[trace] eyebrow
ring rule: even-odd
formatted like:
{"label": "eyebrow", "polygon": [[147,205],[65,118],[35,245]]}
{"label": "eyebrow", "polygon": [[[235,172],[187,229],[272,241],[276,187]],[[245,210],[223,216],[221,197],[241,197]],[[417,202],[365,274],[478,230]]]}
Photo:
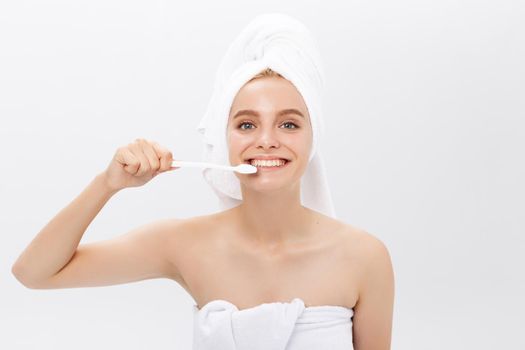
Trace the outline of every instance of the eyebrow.
{"label": "eyebrow", "polygon": [[[249,109],[242,109],[244,110],[240,110],[233,116],[232,120],[242,115],[247,115],[255,117],[260,117],[260,115],[257,111]],[[287,108],[289,109],[284,109],[278,112],[277,115],[279,117],[284,115],[293,114],[297,115],[303,118],[305,118],[303,114],[297,109],[293,108]]]}

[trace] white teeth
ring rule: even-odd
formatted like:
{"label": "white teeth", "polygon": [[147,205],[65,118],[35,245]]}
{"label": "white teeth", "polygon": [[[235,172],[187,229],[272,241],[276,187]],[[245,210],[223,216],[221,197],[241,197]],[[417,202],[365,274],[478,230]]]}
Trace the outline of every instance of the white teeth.
{"label": "white teeth", "polygon": [[250,162],[251,165],[263,167],[267,167],[280,166],[284,165],[286,161],[281,159],[275,160],[260,160],[252,159]]}

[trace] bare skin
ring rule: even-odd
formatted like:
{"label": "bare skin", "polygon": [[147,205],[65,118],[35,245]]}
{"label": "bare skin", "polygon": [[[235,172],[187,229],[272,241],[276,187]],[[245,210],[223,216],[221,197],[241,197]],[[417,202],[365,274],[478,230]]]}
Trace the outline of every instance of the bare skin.
{"label": "bare skin", "polygon": [[239,207],[228,210],[210,215],[196,217],[174,223],[177,234],[168,239],[166,245],[171,253],[171,278],[184,288],[194,299],[199,309],[213,300],[226,300],[241,310],[252,308],[263,303],[280,302],[289,302],[294,298],[302,298],[306,307],[329,305],[353,308],[352,327],[355,350],[390,350],[394,296],[394,275],[389,253],[383,243],[374,236],[361,229],[312,211],[315,222],[310,231],[303,233],[304,239],[288,245],[268,247],[247,239],[238,222]]}
{"label": "bare skin", "polygon": [[304,232],[304,239],[289,245],[269,248],[246,239],[246,234],[240,230],[238,222],[235,218],[239,215],[237,207],[223,212],[187,221],[179,230],[188,232],[178,236],[179,250],[174,245],[172,249],[176,249],[174,265],[178,268],[175,279],[195,300],[199,308],[212,300],[221,299],[229,301],[241,309],[253,307],[262,303],[277,301],[288,302],[298,296],[305,301],[306,306],[323,305],[336,305],[353,308],[358,300],[360,273],[359,241],[365,234],[357,229],[326,216],[312,211],[315,221],[309,232]]}

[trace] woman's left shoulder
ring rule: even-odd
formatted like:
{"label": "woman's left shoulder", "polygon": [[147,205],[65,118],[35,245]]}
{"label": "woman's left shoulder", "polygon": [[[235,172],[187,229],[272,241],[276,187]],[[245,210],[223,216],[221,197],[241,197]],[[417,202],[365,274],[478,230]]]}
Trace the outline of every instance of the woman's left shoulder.
{"label": "woman's left shoulder", "polygon": [[362,228],[337,220],[339,225],[342,239],[346,243],[346,247],[354,253],[360,256],[365,260],[369,260],[380,255],[389,256],[388,248],[384,242],[376,235]]}
{"label": "woman's left shoulder", "polygon": [[335,234],[338,243],[345,247],[345,250],[350,253],[354,257],[362,258],[361,261],[365,263],[366,261],[378,256],[378,254],[383,256],[385,258],[390,258],[387,246],[378,236],[358,226],[352,225],[337,218],[334,218],[323,214],[317,213],[320,216],[319,221],[325,223],[324,227],[329,227],[329,231]]}

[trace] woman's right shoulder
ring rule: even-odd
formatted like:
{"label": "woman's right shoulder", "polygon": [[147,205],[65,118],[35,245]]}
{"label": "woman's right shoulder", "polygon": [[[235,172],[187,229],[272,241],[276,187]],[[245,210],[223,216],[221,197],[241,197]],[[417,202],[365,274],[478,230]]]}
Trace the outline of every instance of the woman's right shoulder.
{"label": "woman's right shoulder", "polygon": [[202,215],[186,218],[170,218],[158,220],[156,223],[160,229],[156,231],[161,233],[163,245],[162,252],[166,257],[172,267],[171,278],[178,282],[186,288],[186,285],[183,276],[192,269],[195,264],[194,260],[196,256],[200,256],[205,252],[212,250],[210,244],[216,240],[210,239],[217,230],[217,224],[221,216],[217,213],[215,214]]}
{"label": "woman's right shoulder", "polygon": [[209,235],[212,233],[214,228],[217,228],[218,223],[222,218],[222,212],[207,214],[184,218],[169,218],[158,220],[157,223],[160,229],[169,241],[174,240],[178,241],[187,239],[194,241]]}

